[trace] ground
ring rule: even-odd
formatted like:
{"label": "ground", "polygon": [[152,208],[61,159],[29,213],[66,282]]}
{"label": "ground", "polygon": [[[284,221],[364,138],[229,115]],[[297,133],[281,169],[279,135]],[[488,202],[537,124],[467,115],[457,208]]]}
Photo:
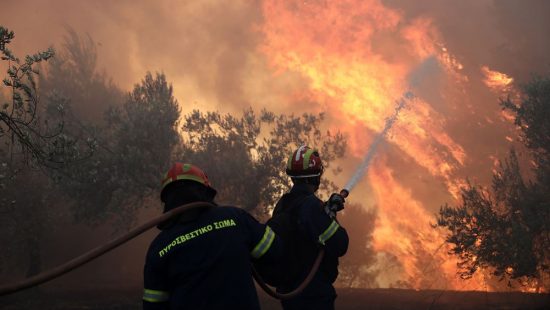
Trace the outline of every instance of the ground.
{"label": "ground", "polygon": [[[534,309],[539,310],[550,309],[550,294],[504,293],[467,292],[441,291],[422,291],[391,289],[340,289],[335,309],[393,309],[422,309],[439,310],[448,309],[459,310],[490,309],[523,310]],[[70,290],[58,291],[49,289],[24,292],[9,296],[0,297],[0,309],[53,309],[122,310],[141,309],[140,290],[111,290],[107,291],[89,290]],[[281,309],[278,302],[261,293],[260,297],[263,309],[272,310]]]}

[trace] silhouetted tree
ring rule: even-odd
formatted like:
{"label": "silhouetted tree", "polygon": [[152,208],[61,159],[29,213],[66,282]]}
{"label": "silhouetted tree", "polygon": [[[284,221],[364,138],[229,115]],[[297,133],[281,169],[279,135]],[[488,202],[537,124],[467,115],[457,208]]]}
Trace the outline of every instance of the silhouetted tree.
{"label": "silhouetted tree", "polygon": [[[0,111],[0,211],[3,220],[0,226],[3,246],[20,262],[25,261],[27,266],[26,275],[30,276],[39,272],[41,268],[41,240],[51,220],[60,209],[52,208],[52,201],[59,201],[59,194],[45,172],[51,169],[61,169],[74,162],[85,160],[93,152],[94,140],[67,129],[71,125],[65,118],[68,107],[66,99],[54,94],[39,96],[36,78],[39,73],[37,65],[51,59],[54,55],[53,49],[26,56],[23,62],[9,50],[8,45],[15,37],[14,33],[0,26],[0,40],[2,60],[8,63],[7,77],[3,82],[3,86],[7,87],[9,96]],[[0,265],[5,268],[11,267],[5,258]]]}
{"label": "silhouetted tree", "polygon": [[521,130],[521,139],[528,149],[533,163],[534,177],[526,182],[522,175],[518,158],[515,151],[511,151],[509,156],[499,167],[493,176],[492,192],[471,184],[462,189],[462,203],[454,208],[446,205],[439,210],[438,225],[448,228],[450,233],[446,240],[453,245],[452,253],[460,258],[460,273],[463,278],[470,278],[479,268],[491,268],[493,274],[501,278],[514,279],[525,285],[549,286],[550,250],[550,78],[536,78],[522,87],[523,95],[519,104],[509,99],[502,102],[502,106],[515,114],[515,122]]}
{"label": "silhouetted tree", "polygon": [[60,184],[66,194],[75,198],[72,209],[76,219],[92,225],[115,221],[119,224],[115,227],[127,227],[135,219],[136,211],[151,200],[147,199],[154,196],[156,202],[160,179],[172,160],[173,148],[177,146],[179,139],[177,128],[180,110],[173,94],[172,86],[168,84],[164,74],[148,74],[127,96],[125,103],[121,106],[111,106],[105,114],[104,126],[94,128],[98,143],[98,148],[91,160],[75,165],[68,166],[59,176]]}
{"label": "silhouetted tree", "polygon": [[3,102],[0,111],[0,139],[3,151],[12,157],[19,157],[28,161],[32,160],[42,165],[49,165],[62,164],[64,160],[62,152],[65,144],[70,143],[63,133],[63,106],[59,105],[56,109],[62,121],[52,125],[47,118],[43,119],[42,113],[45,108],[39,104],[38,88],[35,77],[39,74],[37,64],[48,60],[54,56],[54,51],[51,47],[47,51],[39,52],[33,55],[27,55],[23,61],[14,55],[8,46],[15,37],[14,32],[0,26],[0,41],[2,60],[8,63],[7,77],[3,81],[3,86],[8,88],[11,96],[7,102]]}
{"label": "silhouetted tree", "polygon": [[[319,148],[328,168],[333,159],[344,155],[345,139],[339,134],[322,133],[319,127],[324,116],[305,114],[301,117],[290,115],[277,115],[263,110],[259,118],[250,109],[240,118],[213,112],[205,114],[194,112],[185,117],[183,137],[178,131],[179,108],[171,87],[163,74],[149,74],[125,96],[103,75],[97,74],[95,46],[90,38],[82,39],[69,29],[60,58],[46,68],[48,74],[40,80],[47,102],[44,113],[50,123],[61,124],[63,131],[57,138],[52,158],[64,160],[62,165],[41,171],[29,170],[16,179],[11,173],[20,170],[19,166],[11,165],[4,160],[9,152],[1,147],[0,192],[8,194],[0,196],[4,204],[1,212],[10,213],[9,225],[0,228],[11,236],[15,230],[17,236],[8,242],[31,256],[29,275],[40,269],[40,239],[46,231],[48,214],[57,216],[57,211],[89,225],[113,224],[115,228],[125,228],[132,224],[139,208],[149,204],[158,205],[158,193],[160,180],[174,159],[195,162],[210,173],[221,197],[251,210],[259,206],[264,212],[289,185],[289,180],[284,173],[284,164],[291,149],[303,142]],[[326,179],[322,188],[336,188]],[[68,210],[59,206],[69,204]],[[96,110],[106,110],[97,114]]]}
{"label": "silhouetted tree", "polygon": [[[259,215],[265,215],[284,191],[288,190],[291,183],[285,172],[285,164],[290,152],[302,143],[318,148],[324,161],[325,168],[330,168],[333,160],[344,156],[346,140],[340,133],[321,132],[320,127],[324,115],[305,114],[300,117],[292,115],[279,115],[263,110],[258,117],[253,110],[247,109],[240,118],[229,114],[223,115],[218,112],[203,113],[196,111],[184,116],[183,129],[183,142],[177,158],[197,164],[205,169],[219,193],[219,200],[236,204],[249,211],[255,211]],[[325,177],[320,190],[326,193],[336,190],[336,186]],[[340,168],[335,168],[333,172],[338,173]]]}

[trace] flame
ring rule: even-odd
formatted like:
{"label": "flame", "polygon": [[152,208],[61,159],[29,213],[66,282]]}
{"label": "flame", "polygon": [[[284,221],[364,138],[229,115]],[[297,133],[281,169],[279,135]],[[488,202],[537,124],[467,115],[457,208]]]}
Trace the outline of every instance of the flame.
{"label": "flame", "polygon": [[[264,23],[260,26],[265,38],[261,48],[274,70],[298,72],[310,82],[308,92],[335,120],[339,129],[349,133],[351,153],[358,158],[364,155],[374,135],[382,129],[386,118],[392,114],[396,102],[414,83],[407,78],[422,71],[425,63],[435,63],[435,68],[444,72],[445,77],[453,81],[455,88],[460,89],[468,79],[462,72],[464,65],[444,46],[437,30],[429,18],[405,19],[402,13],[384,6],[380,0],[322,2],[318,1],[273,1],[263,2]],[[379,212],[374,235],[374,245],[377,251],[397,257],[402,269],[401,278],[410,280],[414,289],[430,287],[422,268],[427,258],[440,271],[437,286],[456,289],[486,289],[481,280],[464,282],[456,277],[456,260],[448,256],[443,233],[429,226],[435,220],[422,201],[415,200],[412,190],[395,180],[392,166],[379,160],[370,173],[369,183],[372,187]],[[467,183],[456,175],[456,171],[468,161],[466,151],[446,130],[446,117],[429,102],[417,96],[401,113],[388,140],[419,167],[444,184],[451,195],[458,199],[460,187]]]}
{"label": "flame", "polygon": [[481,66],[481,70],[484,76],[484,84],[488,87],[493,91],[497,93],[501,93],[510,91],[512,82],[513,83],[514,79],[505,74],[491,69],[487,66]]}
{"label": "flame", "polygon": [[[390,115],[399,96],[407,90],[408,84],[404,78],[432,53],[437,52],[436,45],[428,45],[431,39],[430,23],[423,19],[414,22],[401,32],[408,47],[415,51],[418,61],[410,63],[404,62],[389,62],[373,51],[370,42],[375,31],[385,31],[395,28],[401,20],[399,13],[387,9],[377,0],[357,2],[345,1],[335,4],[324,4],[304,2],[266,2],[264,6],[265,23],[263,29],[267,38],[262,50],[268,55],[273,66],[299,72],[310,80],[310,88],[320,102],[332,102],[330,110],[339,109],[344,119],[352,124],[360,123],[376,133],[383,127],[385,118]],[[442,177],[453,194],[457,195],[458,183],[451,179],[451,172],[464,163],[466,156],[461,146],[453,141],[443,130],[445,119],[427,103],[419,99],[414,104],[414,108],[404,111],[394,129],[393,142],[407,153],[419,164],[435,176]],[[446,52],[436,55],[448,71],[461,66]],[[351,141],[352,149],[356,155],[363,154],[367,145],[358,141]]]}
{"label": "flame", "polygon": [[406,278],[414,289],[427,289],[436,287],[472,290],[483,288],[483,280],[478,276],[466,281],[459,278],[456,274],[457,259],[448,256],[449,247],[445,242],[443,234],[431,226],[434,221],[433,215],[426,211],[422,203],[416,200],[413,196],[411,190],[404,187],[395,180],[393,170],[383,161],[375,165],[368,176],[371,184],[381,184],[385,186],[374,186],[374,194],[378,204],[379,217],[373,234],[375,251],[389,253],[401,258],[410,258],[400,260]]}

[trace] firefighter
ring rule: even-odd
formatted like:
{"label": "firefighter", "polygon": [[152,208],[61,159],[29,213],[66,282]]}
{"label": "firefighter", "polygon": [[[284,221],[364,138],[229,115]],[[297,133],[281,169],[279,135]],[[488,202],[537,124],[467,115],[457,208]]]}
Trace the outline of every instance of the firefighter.
{"label": "firefighter", "polygon": [[[251,260],[277,261],[281,253],[281,245],[270,227],[259,223],[245,211],[235,207],[216,206],[210,208],[194,209],[184,213],[178,218],[158,225],[161,231],[151,244],[147,253],[144,271],[144,284],[143,309],[259,309],[259,303],[251,273]],[[164,204],[164,212],[185,204],[200,201],[213,203],[217,191],[211,186],[205,173],[197,167],[191,164],[175,163],[168,172],[162,183],[161,199]]]}
{"label": "firefighter", "polygon": [[[333,284],[338,275],[338,258],[346,253],[349,242],[347,232],[336,220],[336,213],[344,208],[344,197],[338,194],[332,194],[329,200],[325,203],[315,196],[315,192],[318,190],[323,172],[323,166],[319,153],[315,150],[303,145],[291,154],[288,159],[286,172],[291,178],[293,185],[289,193],[284,194],[276,205],[272,218],[268,223],[274,228],[277,234],[282,230],[281,234],[285,247],[284,257],[293,260],[280,268],[295,269],[295,276],[276,287],[278,292],[285,293],[293,290],[299,285],[307,275],[321,247],[325,249],[325,255],[318,270],[310,284],[296,297],[281,301],[284,310],[299,309],[334,309],[336,294]],[[284,222],[288,227],[281,229],[276,220],[286,213],[294,220]],[[288,235],[290,231],[290,237],[282,237]]]}

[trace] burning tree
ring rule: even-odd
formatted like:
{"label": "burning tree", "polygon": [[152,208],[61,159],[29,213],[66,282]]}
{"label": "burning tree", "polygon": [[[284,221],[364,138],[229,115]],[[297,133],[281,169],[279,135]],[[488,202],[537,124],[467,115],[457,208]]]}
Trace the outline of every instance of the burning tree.
{"label": "burning tree", "polygon": [[537,77],[522,87],[523,95],[521,102],[517,103],[508,98],[501,102],[503,108],[515,114],[515,124],[521,129],[521,139],[529,151],[534,177],[528,180],[522,175],[518,156],[515,151],[511,150],[508,158],[502,162],[493,176],[492,191],[470,184],[462,190],[462,203],[456,207],[444,206],[439,210],[438,225],[448,228],[450,232],[446,240],[453,245],[451,252],[460,258],[460,275],[464,278],[469,278],[481,268],[490,268],[493,274],[503,279],[517,280],[523,285],[536,286],[538,291],[543,287],[548,291],[550,280],[550,191],[550,77]]}

